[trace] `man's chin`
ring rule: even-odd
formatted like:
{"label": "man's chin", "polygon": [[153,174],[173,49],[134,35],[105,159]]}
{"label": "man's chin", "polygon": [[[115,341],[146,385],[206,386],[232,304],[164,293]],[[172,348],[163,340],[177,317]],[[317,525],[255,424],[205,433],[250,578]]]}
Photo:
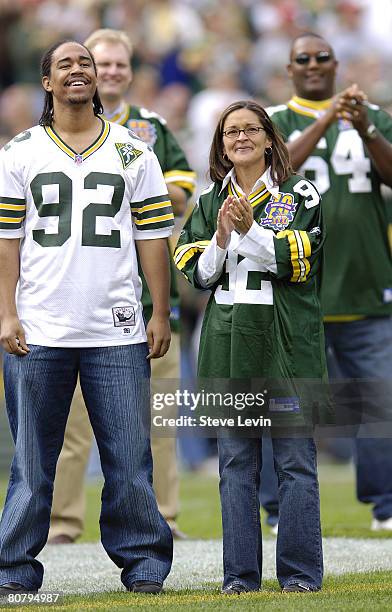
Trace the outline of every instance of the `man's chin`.
{"label": "man's chin", "polygon": [[328,98],[329,97],[326,92],[325,87],[314,86],[314,87],[308,86],[306,90],[301,93],[300,96],[301,97],[305,99],[316,100],[323,100]]}
{"label": "man's chin", "polygon": [[305,94],[301,97],[319,100],[327,99],[331,96],[329,92],[333,90],[333,86],[325,79],[318,78],[316,79],[307,81],[303,90]]}
{"label": "man's chin", "polygon": [[78,105],[84,105],[92,102],[91,98],[86,96],[79,96],[77,97],[72,97],[68,98],[69,105],[70,104],[75,106]]}

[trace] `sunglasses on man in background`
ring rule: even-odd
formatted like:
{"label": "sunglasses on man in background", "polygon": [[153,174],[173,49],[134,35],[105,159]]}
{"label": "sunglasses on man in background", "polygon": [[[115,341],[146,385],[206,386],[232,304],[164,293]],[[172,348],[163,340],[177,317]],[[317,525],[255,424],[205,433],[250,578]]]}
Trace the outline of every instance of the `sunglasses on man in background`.
{"label": "sunglasses on man in background", "polygon": [[326,63],[332,59],[332,54],[327,51],[322,51],[312,56],[306,53],[302,53],[293,59],[297,64],[301,65],[305,65],[310,63],[311,58],[314,57],[318,64]]}

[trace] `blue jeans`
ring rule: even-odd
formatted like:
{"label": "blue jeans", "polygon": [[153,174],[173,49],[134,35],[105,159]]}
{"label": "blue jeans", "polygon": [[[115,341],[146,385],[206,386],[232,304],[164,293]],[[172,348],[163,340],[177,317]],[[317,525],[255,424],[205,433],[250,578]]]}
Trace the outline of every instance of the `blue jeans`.
{"label": "blue jeans", "polygon": [[[372,318],[346,323],[325,323],[325,331],[328,365],[331,382],[334,378],[351,379],[383,379],[388,385],[392,375],[392,318]],[[371,437],[360,438],[355,438],[355,455],[357,487],[357,497],[361,502],[372,503],[374,517],[380,520],[384,520],[392,516],[392,442],[391,438]],[[372,411],[372,406],[368,405],[366,410],[369,415]],[[388,406],[389,411],[392,420],[392,406]]]}
{"label": "blue jeans", "polygon": [[13,581],[32,589],[41,587],[43,578],[43,565],[35,559],[46,543],[49,527],[55,469],[63,441],[66,422],[79,371],[82,390],[99,449],[105,482],[103,490],[100,522],[102,543],[109,556],[122,571],[121,580],[128,588],[135,580],[149,580],[162,583],[170,571],[172,556],[172,538],[170,529],[158,510],[152,487],[152,463],[149,438],[149,364],[146,358],[148,345],[144,344],[95,348],[51,348],[30,344],[30,353],[24,357],[5,354],[4,373],[7,412],[15,445],[15,451],[5,505],[0,525],[0,585]]}
{"label": "blue jeans", "polygon": [[[273,438],[272,442],[275,466],[278,477],[279,489],[279,528],[277,540],[277,576],[281,587],[300,582],[312,590],[321,589],[323,566],[316,456],[316,448],[312,438]],[[262,440],[233,437],[218,437],[218,443],[223,534],[224,588],[233,582],[239,582],[249,590],[257,590],[261,587],[262,567],[262,548],[259,494]]]}
{"label": "blue jeans", "polygon": [[270,435],[263,436],[262,447],[261,479],[259,495],[260,503],[266,512],[267,514],[266,523],[270,526],[274,526],[278,523],[279,517],[278,486],[278,479],[274,468],[272,443]]}

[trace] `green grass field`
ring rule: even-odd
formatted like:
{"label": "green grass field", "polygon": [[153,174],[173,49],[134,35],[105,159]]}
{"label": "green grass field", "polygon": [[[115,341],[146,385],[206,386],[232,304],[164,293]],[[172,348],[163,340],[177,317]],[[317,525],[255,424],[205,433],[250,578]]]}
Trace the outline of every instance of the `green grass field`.
{"label": "green grass field", "polygon": [[[371,518],[370,507],[360,503],[355,499],[354,470],[351,465],[335,465],[321,464],[319,471],[323,536],[372,538],[370,537],[388,537],[392,535],[384,532],[372,532],[370,528]],[[178,520],[180,528],[192,538],[205,539],[221,538],[221,529],[220,508],[217,477],[195,473],[184,473],[181,480],[181,513]],[[95,541],[99,539],[98,519],[99,515],[99,493],[101,484],[88,484],[87,492],[88,496],[86,530],[80,541],[84,542]]]}
{"label": "green grass field", "polygon": [[[185,590],[177,592],[168,590],[160,596],[138,595],[116,592],[97,595],[64,597],[58,605],[47,606],[29,605],[22,608],[33,612],[53,610],[70,612],[84,610],[115,611],[135,610],[142,612],[154,610],[158,612],[167,612],[191,610],[205,611],[226,610],[247,611],[251,609],[256,610],[295,612],[320,611],[384,612],[391,611],[392,572],[376,572],[364,574],[349,574],[339,577],[326,577],[322,592],[306,594],[281,594],[275,581],[265,581],[263,591],[239,596],[222,596],[216,584],[207,589],[198,591]],[[0,608],[3,611],[22,607],[8,605]]]}
{"label": "green grass field", "polygon": [[[353,466],[349,465],[335,465],[321,464],[319,471],[323,536],[370,538],[392,538],[392,534],[385,532],[372,532],[370,528],[371,518],[370,507],[360,503],[355,499],[354,476]],[[218,481],[216,476],[193,473],[183,473],[181,480],[181,513],[178,521],[180,528],[192,538],[203,539],[221,538],[221,526],[218,487]],[[87,505],[86,528],[80,542],[90,542],[99,540],[99,521],[101,482],[95,482],[87,484]],[[0,507],[3,502],[6,487],[6,483],[3,479],[0,483]]]}

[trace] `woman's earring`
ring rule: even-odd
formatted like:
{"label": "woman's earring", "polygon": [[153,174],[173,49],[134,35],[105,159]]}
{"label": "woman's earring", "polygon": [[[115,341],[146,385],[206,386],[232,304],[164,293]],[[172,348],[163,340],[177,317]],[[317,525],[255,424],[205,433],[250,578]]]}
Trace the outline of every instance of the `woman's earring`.
{"label": "woman's earring", "polygon": [[265,155],[270,156],[272,155],[272,146],[265,148]]}

